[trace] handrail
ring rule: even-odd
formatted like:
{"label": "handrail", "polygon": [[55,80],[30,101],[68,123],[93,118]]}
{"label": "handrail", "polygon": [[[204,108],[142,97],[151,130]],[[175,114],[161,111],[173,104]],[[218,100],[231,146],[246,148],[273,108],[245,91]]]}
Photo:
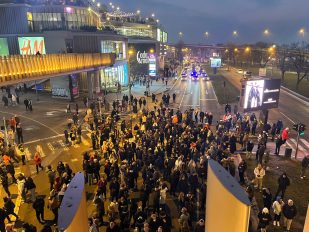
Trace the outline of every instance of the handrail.
{"label": "handrail", "polygon": [[0,57],[0,82],[19,80],[25,81],[30,78],[54,74],[66,73],[72,71],[94,68],[111,65],[115,63],[115,54],[111,53],[106,54],[102,53],[82,54],[69,53],[71,54],[58,54],[36,55],[12,55],[8,56]]}

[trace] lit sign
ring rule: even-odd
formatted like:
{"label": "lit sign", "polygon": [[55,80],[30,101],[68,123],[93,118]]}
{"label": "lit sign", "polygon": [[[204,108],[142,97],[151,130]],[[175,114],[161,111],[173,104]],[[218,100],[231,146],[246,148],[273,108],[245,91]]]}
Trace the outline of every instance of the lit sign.
{"label": "lit sign", "polygon": [[149,63],[149,59],[148,52],[147,54],[144,50],[143,52],[138,51],[136,55],[137,62],[140,64],[147,64]]}
{"label": "lit sign", "polygon": [[150,54],[149,57],[149,76],[155,77],[156,75],[156,58],[155,54]]}
{"label": "lit sign", "polygon": [[18,40],[20,52],[21,55],[34,55],[38,53],[38,52],[41,54],[46,54],[45,47],[44,37],[18,37]]}
{"label": "lit sign", "polygon": [[161,37],[160,39],[161,33],[161,31],[158,27],[157,29],[157,41],[160,41]]}
{"label": "lit sign", "polygon": [[0,56],[5,56],[9,55],[9,52],[7,40],[6,38],[0,38]]}
{"label": "lit sign", "polygon": [[270,79],[266,80],[258,80],[246,81],[245,89],[244,102],[244,112],[259,110],[263,110],[267,109],[276,108],[278,107],[280,91],[281,80],[279,79]]}
{"label": "lit sign", "polygon": [[211,63],[211,67],[213,68],[217,68],[221,67],[221,58],[210,58]]}

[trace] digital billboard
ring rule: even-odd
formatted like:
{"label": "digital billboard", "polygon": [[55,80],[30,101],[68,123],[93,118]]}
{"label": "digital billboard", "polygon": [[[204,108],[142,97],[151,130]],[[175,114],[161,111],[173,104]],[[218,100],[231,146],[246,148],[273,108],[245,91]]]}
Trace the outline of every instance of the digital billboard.
{"label": "digital billboard", "polygon": [[280,88],[281,83],[280,79],[268,79],[264,80],[253,80],[247,81],[245,82],[244,103],[244,111],[247,112],[252,111],[269,109],[278,107],[279,100]]}
{"label": "digital billboard", "polygon": [[168,36],[167,32],[163,32],[163,43],[167,43],[168,41]]}
{"label": "digital billboard", "polygon": [[210,58],[211,63],[211,67],[213,68],[217,68],[221,67],[221,58]]}
{"label": "digital billboard", "polygon": [[0,38],[0,56],[5,56],[9,55],[9,52],[7,40],[6,38]]}
{"label": "digital billboard", "polygon": [[158,27],[157,30],[157,41],[161,42],[160,41],[161,37],[160,39],[161,33],[161,31]]}
{"label": "digital billboard", "polygon": [[22,55],[35,55],[39,53],[42,54],[46,54],[45,48],[45,44],[44,37],[18,37],[18,41],[20,53]]}
{"label": "digital billboard", "polygon": [[138,44],[134,43],[130,43],[128,47],[129,47],[129,49],[134,51],[134,57],[133,55],[131,59],[129,59],[130,65],[130,71],[132,75],[149,75],[149,58],[151,54],[150,52],[151,50],[155,51],[157,49],[156,48],[155,44],[151,43]]}
{"label": "digital billboard", "polygon": [[155,54],[149,54],[149,76],[155,77],[156,75],[156,58]]}

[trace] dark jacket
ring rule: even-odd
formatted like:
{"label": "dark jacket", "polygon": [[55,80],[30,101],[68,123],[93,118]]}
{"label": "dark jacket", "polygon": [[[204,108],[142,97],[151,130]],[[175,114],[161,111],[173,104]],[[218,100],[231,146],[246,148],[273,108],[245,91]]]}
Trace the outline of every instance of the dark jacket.
{"label": "dark jacket", "polygon": [[288,188],[286,187],[290,185],[290,181],[288,177],[287,176],[283,177],[283,173],[278,179],[279,188],[284,189]]}
{"label": "dark jacket", "polygon": [[288,219],[293,219],[297,214],[297,210],[295,206],[295,205],[290,206],[287,204],[286,203],[283,207],[282,212],[283,210],[283,215]]}
{"label": "dark jacket", "polygon": [[38,198],[33,202],[32,206],[34,210],[35,208],[35,211],[39,211],[40,212],[44,211],[44,206],[45,204],[44,199],[40,198]]}
{"label": "dark jacket", "polygon": [[259,228],[264,228],[269,225],[269,224],[272,219],[271,215],[269,213],[265,213],[267,214],[261,212],[258,214],[259,222]]}

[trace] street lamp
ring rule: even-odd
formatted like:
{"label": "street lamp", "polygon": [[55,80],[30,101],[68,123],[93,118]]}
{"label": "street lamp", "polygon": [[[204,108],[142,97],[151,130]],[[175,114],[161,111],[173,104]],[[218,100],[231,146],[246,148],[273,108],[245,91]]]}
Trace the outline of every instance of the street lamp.
{"label": "street lamp", "polygon": [[238,36],[238,33],[235,29],[233,32],[233,36],[236,37]]}
{"label": "street lamp", "polygon": [[305,29],[303,28],[302,27],[299,31],[300,36],[303,37],[304,37],[305,33]]}
{"label": "street lamp", "polygon": [[111,7],[113,5],[111,1],[109,4]]}
{"label": "street lamp", "polygon": [[205,35],[205,37],[208,38],[209,34],[206,30]]}
{"label": "street lamp", "polygon": [[153,54],[154,53],[154,49],[152,48],[149,50],[150,54]]}
{"label": "street lamp", "polygon": [[266,37],[267,36],[270,34],[270,31],[267,29],[265,29],[263,33]]}
{"label": "street lamp", "polygon": [[159,23],[159,19],[157,19],[156,22]]}
{"label": "street lamp", "polygon": [[153,12],[151,16],[153,19],[155,16],[155,14]]}
{"label": "street lamp", "polygon": [[235,47],[234,52],[238,52],[238,49],[236,48]]}
{"label": "street lamp", "polygon": [[140,10],[137,10],[137,14],[140,14]]}
{"label": "street lamp", "polygon": [[100,7],[100,3],[97,3],[97,7],[99,8]]}
{"label": "street lamp", "polygon": [[178,33],[178,34],[181,39],[183,37],[183,33],[181,32]]}
{"label": "street lamp", "polygon": [[117,7],[117,11],[121,10],[120,9],[120,7]]}

